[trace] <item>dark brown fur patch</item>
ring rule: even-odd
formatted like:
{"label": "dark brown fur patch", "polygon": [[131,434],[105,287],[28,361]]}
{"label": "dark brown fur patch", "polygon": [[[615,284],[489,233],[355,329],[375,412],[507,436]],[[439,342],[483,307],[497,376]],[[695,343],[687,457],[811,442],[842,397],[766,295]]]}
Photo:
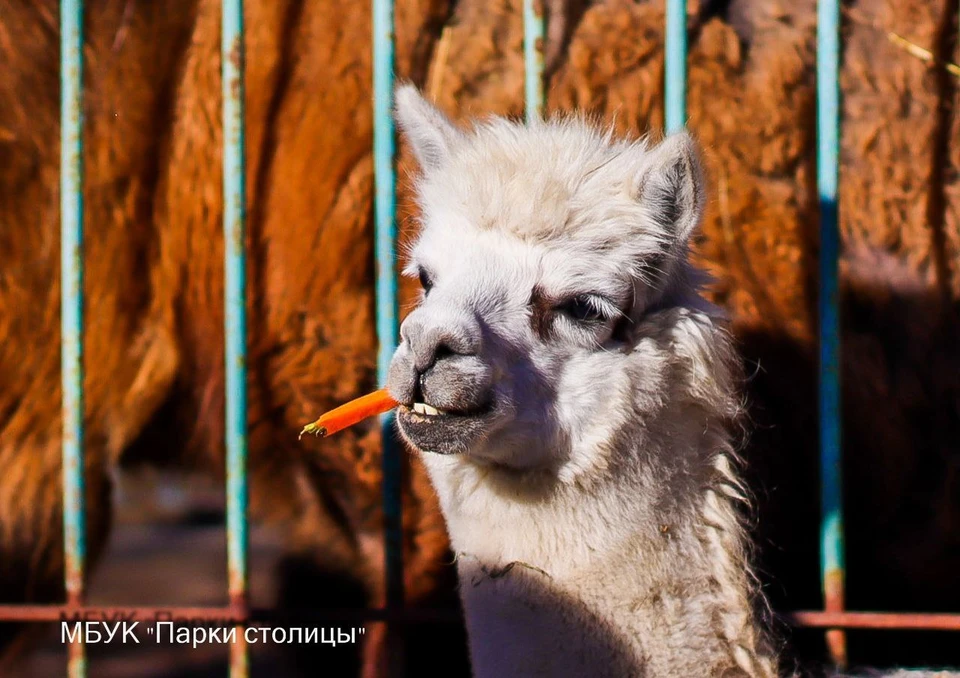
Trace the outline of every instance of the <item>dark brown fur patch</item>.
{"label": "dark brown fur patch", "polygon": [[550,339],[552,335],[552,328],[553,324],[555,300],[550,297],[539,285],[536,285],[531,294],[530,304],[531,310],[531,326],[536,335],[542,340],[546,341]]}

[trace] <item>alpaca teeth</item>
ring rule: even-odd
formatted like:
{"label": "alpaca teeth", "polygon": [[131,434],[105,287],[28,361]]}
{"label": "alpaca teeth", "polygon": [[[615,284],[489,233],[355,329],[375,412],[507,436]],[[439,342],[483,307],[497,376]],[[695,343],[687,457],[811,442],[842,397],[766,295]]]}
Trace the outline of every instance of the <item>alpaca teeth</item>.
{"label": "alpaca teeth", "polygon": [[433,416],[441,415],[441,411],[431,406],[424,403],[414,403],[413,408],[414,412],[424,415]]}

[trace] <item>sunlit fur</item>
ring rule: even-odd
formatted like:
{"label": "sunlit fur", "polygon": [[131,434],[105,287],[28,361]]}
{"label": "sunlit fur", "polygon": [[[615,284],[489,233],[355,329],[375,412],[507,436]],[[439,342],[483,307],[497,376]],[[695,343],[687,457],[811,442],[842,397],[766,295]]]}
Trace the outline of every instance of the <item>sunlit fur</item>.
{"label": "sunlit fur", "polygon": [[[440,499],[458,561],[475,675],[610,676],[776,675],[775,659],[754,620],[752,581],[736,504],[743,497],[734,467],[729,427],[739,414],[738,371],[734,350],[714,311],[697,295],[696,277],[686,261],[687,241],[699,221],[703,205],[703,181],[693,140],[681,133],[655,146],[616,139],[575,118],[524,126],[498,118],[479,124],[470,132],[457,130],[410,87],[398,91],[398,120],[423,168],[418,188],[424,228],[411,251],[409,272],[428,269],[434,286],[406,321],[392,379],[401,384],[409,363],[411,334],[441,328],[453,334],[475,332],[480,360],[492,370],[496,417],[483,438],[458,455],[422,455]],[[546,329],[535,320],[538,295],[558,303],[577,294],[595,295],[616,308],[605,319],[583,325],[552,309]]]}

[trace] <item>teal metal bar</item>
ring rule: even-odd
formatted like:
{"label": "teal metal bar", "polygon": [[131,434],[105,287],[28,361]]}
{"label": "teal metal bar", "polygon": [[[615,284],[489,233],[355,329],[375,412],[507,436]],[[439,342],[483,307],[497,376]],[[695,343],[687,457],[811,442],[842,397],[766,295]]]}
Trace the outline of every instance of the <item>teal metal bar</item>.
{"label": "teal metal bar", "polygon": [[[221,50],[223,113],[223,215],[225,274],[225,334],[227,506],[228,588],[231,606],[244,611],[247,606],[248,557],[247,404],[246,340],[247,328],[246,305],[246,259],[245,244],[246,192],[244,88],[245,46],[242,0],[223,0]],[[248,675],[248,654],[244,641],[231,645],[231,677],[240,678]]]}
{"label": "teal metal bar", "polygon": [[[86,546],[85,530],[83,351],[83,82],[83,0],[63,0],[60,10],[61,148],[60,195],[61,203],[61,360],[63,437],[62,446],[63,516],[64,522],[65,586],[68,604],[82,604],[84,595]],[[86,661],[83,644],[70,643],[68,673],[73,678],[86,676]]]}
{"label": "teal metal bar", "polygon": [[[375,206],[376,305],[378,346],[377,375],[379,385],[386,383],[389,365],[398,342],[398,301],[396,271],[396,256],[395,131],[393,119],[394,63],[394,3],[390,0],[373,0],[373,75]],[[404,603],[402,540],[401,451],[393,435],[393,413],[381,416],[385,552],[386,602],[388,609],[399,609]],[[393,643],[392,648],[392,670],[399,671],[399,644]]]}
{"label": "teal metal bar", "polygon": [[667,134],[683,129],[686,123],[687,41],[686,14],[686,0],[667,0],[666,12],[665,59],[665,123]]}
{"label": "teal metal bar", "polygon": [[526,119],[528,123],[541,117],[543,112],[544,102],[543,70],[544,66],[543,51],[543,44],[545,29],[543,9],[541,0],[524,0],[523,13],[524,38],[523,45],[524,50],[525,102]]}
{"label": "teal metal bar", "polygon": [[[830,613],[844,610],[844,558],[841,423],[838,257],[840,246],[838,212],[840,113],[839,59],[840,55],[840,0],[820,0],[818,4],[817,93],[817,120],[818,150],[817,163],[820,216],[819,292],[819,406],[821,510],[821,572],[825,609]],[[846,661],[845,642],[841,631],[828,632],[827,641],[834,663],[843,666]]]}

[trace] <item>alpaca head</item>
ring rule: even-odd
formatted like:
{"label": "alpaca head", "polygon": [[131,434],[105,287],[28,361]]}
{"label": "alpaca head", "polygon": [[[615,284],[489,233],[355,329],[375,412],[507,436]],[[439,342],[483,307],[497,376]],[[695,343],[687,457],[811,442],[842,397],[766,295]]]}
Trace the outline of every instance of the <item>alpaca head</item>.
{"label": "alpaca head", "polygon": [[[397,416],[401,434],[416,449],[440,454],[463,453],[494,465],[518,468],[561,466],[585,443],[602,444],[623,419],[637,414],[638,380],[654,383],[675,360],[673,340],[663,330],[681,323],[676,309],[690,310],[700,303],[687,257],[688,240],[700,220],[704,201],[702,173],[694,144],[686,133],[675,134],[651,149],[645,142],[618,140],[577,119],[523,125],[496,118],[463,132],[408,85],[397,92],[397,120],[422,169],[417,189],[423,229],[410,250],[406,274],[420,277],[424,296],[401,326],[401,343],[392,362],[388,387],[402,405]],[[665,386],[647,388],[654,395]]]}

